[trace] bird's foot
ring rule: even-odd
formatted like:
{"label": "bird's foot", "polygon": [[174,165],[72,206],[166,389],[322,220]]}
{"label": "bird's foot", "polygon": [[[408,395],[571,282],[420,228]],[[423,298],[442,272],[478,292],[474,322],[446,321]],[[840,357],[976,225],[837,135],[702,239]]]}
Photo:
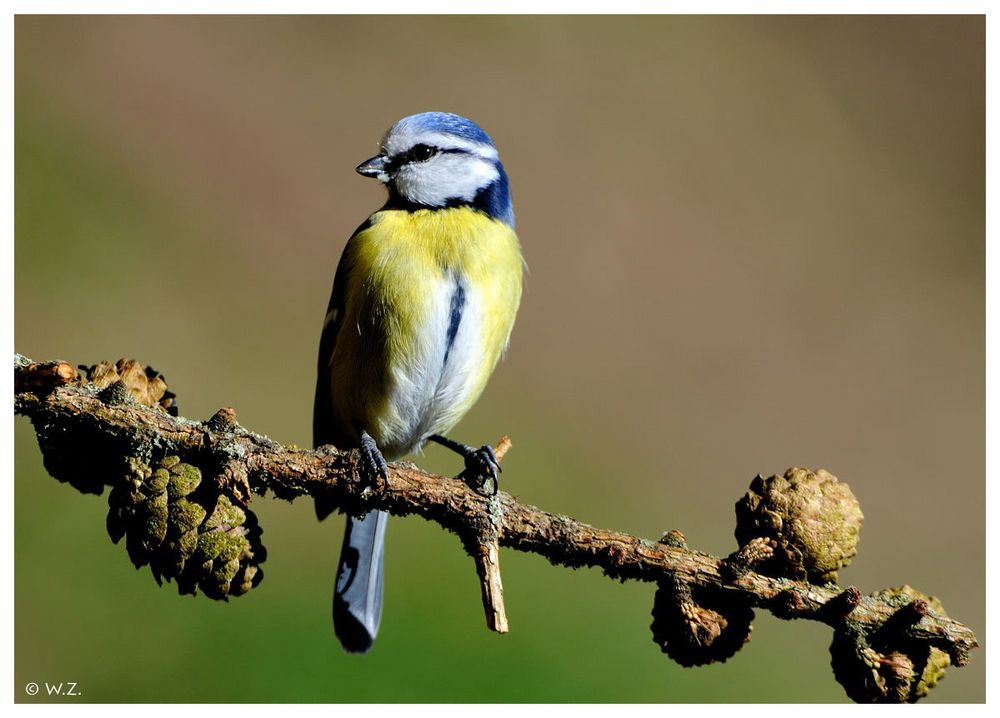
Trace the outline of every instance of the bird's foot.
{"label": "bird's foot", "polygon": [[359,450],[361,457],[361,479],[363,487],[361,494],[363,499],[369,497],[379,485],[386,486],[388,481],[388,465],[377,446],[375,440],[365,432],[362,432]]}
{"label": "bird's foot", "polygon": [[465,469],[459,476],[468,486],[478,493],[487,496],[495,496],[498,490],[499,475],[502,469],[491,445],[485,445],[476,450],[471,447],[465,447],[468,451],[463,453],[465,461]]}
{"label": "bird's foot", "polygon": [[450,439],[441,435],[431,435],[428,439],[445,447],[461,455],[465,461],[465,468],[457,477],[478,493],[485,496],[494,496],[498,491],[498,483],[499,475],[502,470],[493,448],[489,445],[485,445],[477,449]]}

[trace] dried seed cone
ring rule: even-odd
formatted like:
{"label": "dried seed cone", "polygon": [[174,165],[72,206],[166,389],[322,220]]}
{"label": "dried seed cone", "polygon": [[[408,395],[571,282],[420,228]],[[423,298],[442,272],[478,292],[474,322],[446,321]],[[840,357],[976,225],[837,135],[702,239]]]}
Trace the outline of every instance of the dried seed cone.
{"label": "dried seed cone", "polygon": [[883,653],[870,646],[858,644],[854,638],[837,630],[830,648],[831,662],[835,676],[844,688],[849,698],[858,703],[913,703],[925,696],[944,676],[951,659],[946,653],[936,648],[925,649],[918,655],[911,655],[902,649]]}
{"label": "dried seed cone", "polygon": [[[856,626],[846,623],[836,628],[830,649],[833,669],[836,677],[852,700],[861,703],[913,703],[925,696],[944,676],[951,662],[946,652],[922,642],[914,642],[883,627],[869,636],[863,635]],[[947,616],[939,600],[924,594],[908,585],[876,592],[873,596],[902,610],[917,599],[925,601],[932,610],[943,617]]]}
{"label": "dried seed cone", "polygon": [[[33,420],[46,469],[50,475],[84,493],[102,494],[107,485],[115,486],[123,471],[130,476],[135,468],[127,466],[124,458],[136,449],[126,439],[112,438],[84,421],[69,430],[64,425]],[[153,369],[132,360],[122,359],[114,364],[102,363],[89,367],[81,366],[87,382],[99,392],[111,388],[112,395],[118,391],[150,406],[156,406],[176,417],[177,411],[174,394],[168,391],[164,378]],[[78,385],[84,380],[73,367],[63,361],[45,364],[29,364],[25,377],[17,373],[18,391],[41,393],[66,384]]]}
{"label": "dried seed cone", "polygon": [[115,543],[125,536],[128,554],[137,568],[148,564],[158,582],[163,578],[176,580],[180,594],[195,594],[200,589],[209,597],[223,600],[232,595],[241,595],[260,582],[263,575],[258,566],[267,556],[261,541],[262,532],[253,513],[233,504],[229,497],[214,491],[202,478],[200,470],[193,465],[181,463],[177,457],[166,457],[155,469],[132,459],[127,476],[114,487],[109,498],[108,532]]}
{"label": "dried seed cone", "polygon": [[[945,677],[946,669],[952,664],[948,653],[932,646],[925,660],[922,655],[914,656],[914,664],[918,667],[924,662],[923,668],[912,687],[912,693],[911,702],[923,697],[941,680]],[[908,585],[904,585],[900,587],[885,589],[872,595],[877,598],[886,599],[902,608],[916,600],[924,600],[936,614],[942,617],[948,616],[940,600],[936,597],[928,595]]]}
{"label": "dried seed cone", "polygon": [[153,368],[142,364],[132,359],[121,358],[114,365],[105,361],[89,367],[81,366],[86,374],[87,380],[99,390],[105,389],[120,380],[137,401],[148,406],[157,406],[173,416],[177,416],[178,412],[175,394],[167,390],[167,384],[163,376]]}
{"label": "dried seed cone", "polygon": [[652,615],[654,620],[650,627],[653,635],[653,641],[673,660],[685,667],[697,666],[725,661],[739,651],[750,638],[754,613],[750,606],[728,602],[712,601],[712,606],[704,605],[704,598],[697,602],[687,596],[678,596],[674,586],[661,584],[655,595]]}
{"label": "dried seed cone", "polygon": [[736,505],[737,524],[736,537],[741,546],[758,537],[774,539],[778,545],[774,558],[759,567],[762,572],[798,579],[807,578],[810,582],[820,584],[837,580],[837,570],[847,565],[856,554],[863,517],[859,503],[847,485],[825,470],[791,468],[782,476],[756,477],[748,492]]}

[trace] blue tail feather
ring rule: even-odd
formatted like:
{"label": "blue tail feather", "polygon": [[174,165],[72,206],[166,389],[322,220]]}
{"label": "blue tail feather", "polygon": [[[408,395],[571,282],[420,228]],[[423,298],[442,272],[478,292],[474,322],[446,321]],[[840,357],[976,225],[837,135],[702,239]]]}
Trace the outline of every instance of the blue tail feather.
{"label": "blue tail feather", "polygon": [[346,651],[354,653],[365,653],[370,649],[377,634],[381,617],[383,600],[383,560],[385,531],[389,515],[384,512],[371,512],[362,520],[348,518],[336,579],[333,604],[333,617],[335,633]]}

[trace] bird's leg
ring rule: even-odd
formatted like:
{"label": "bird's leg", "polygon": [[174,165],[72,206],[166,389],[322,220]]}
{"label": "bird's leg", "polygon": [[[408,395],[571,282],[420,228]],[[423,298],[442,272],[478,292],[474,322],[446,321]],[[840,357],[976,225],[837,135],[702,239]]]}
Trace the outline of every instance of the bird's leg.
{"label": "bird's leg", "polygon": [[373,487],[377,486],[380,478],[384,481],[388,482],[388,466],[375,441],[365,430],[361,431],[359,451],[361,455],[361,478],[364,485],[363,494],[371,493]]}
{"label": "bird's leg", "polygon": [[428,440],[433,441],[461,455],[465,461],[465,469],[457,476],[474,490],[484,495],[491,496],[497,494],[499,474],[502,470],[492,447],[488,444],[476,449],[472,447],[452,440],[440,435],[431,435]]}

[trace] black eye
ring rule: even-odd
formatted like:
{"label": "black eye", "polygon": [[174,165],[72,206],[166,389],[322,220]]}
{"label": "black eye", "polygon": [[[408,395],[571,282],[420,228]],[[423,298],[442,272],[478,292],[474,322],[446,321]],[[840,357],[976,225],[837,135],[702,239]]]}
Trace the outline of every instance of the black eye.
{"label": "black eye", "polygon": [[424,144],[416,144],[408,153],[410,160],[420,162],[430,159],[437,151],[432,147]]}

